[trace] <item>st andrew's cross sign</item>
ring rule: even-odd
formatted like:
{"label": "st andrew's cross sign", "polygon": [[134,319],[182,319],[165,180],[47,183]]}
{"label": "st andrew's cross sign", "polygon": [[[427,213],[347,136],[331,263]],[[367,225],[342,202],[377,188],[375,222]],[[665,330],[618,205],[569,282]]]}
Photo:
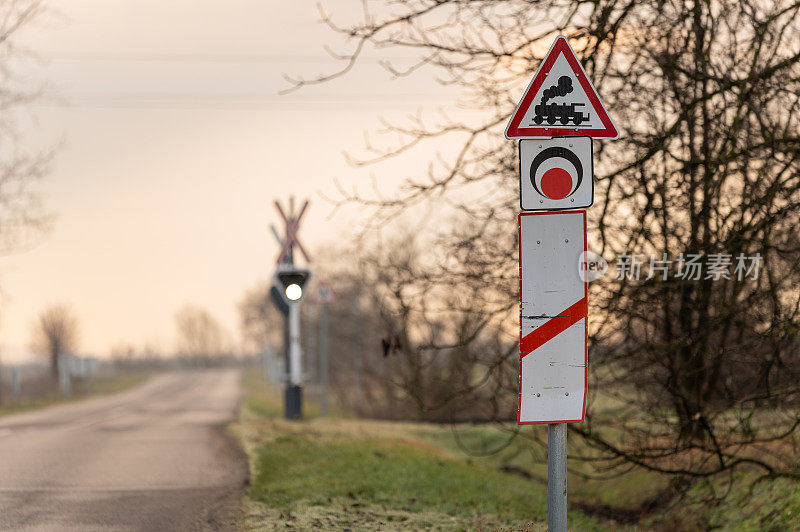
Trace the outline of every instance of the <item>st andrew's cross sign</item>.
{"label": "st andrew's cross sign", "polygon": [[[288,216],[276,199],[274,206],[285,223],[286,235],[284,239],[278,239],[281,244],[281,249],[276,262],[280,264],[288,262],[295,245],[303,255],[306,261],[310,263],[311,259],[300,242],[298,236],[298,231],[300,222],[307,209],[309,203],[306,199],[300,208],[299,212],[295,215],[293,199],[291,202]],[[274,228],[272,232],[276,233]]]}

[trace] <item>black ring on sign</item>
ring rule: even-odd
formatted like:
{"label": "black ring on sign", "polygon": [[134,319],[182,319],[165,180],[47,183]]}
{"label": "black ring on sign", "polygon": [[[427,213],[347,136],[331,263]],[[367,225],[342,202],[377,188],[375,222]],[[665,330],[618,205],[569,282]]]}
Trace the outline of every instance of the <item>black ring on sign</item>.
{"label": "black ring on sign", "polygon": [[577,174],[577,182],[572,191],[567,197],[576,191],[580,185],[582,181],[583,168],[579,158],[575,153],[568,149],[560,146],[555,146],[543,150],[534,158],[531,164],[529,176],[531,183],[538,194],[546,197],[539,189],[536,183],[535,175],[538,168],[546,159],[557,157],[563,158],[572,163],[576,170]]}

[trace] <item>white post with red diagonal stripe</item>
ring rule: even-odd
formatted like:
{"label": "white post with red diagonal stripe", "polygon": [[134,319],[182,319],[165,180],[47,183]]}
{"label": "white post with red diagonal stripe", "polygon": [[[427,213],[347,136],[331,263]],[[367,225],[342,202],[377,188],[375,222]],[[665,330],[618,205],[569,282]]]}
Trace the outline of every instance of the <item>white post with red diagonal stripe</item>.
{"label": "white post with red diagonal stripe", "polygon": [[586,247],[586,211],[524,213],[519,214],[520,329],[519,424],[579,422],[584,420],[587,386],[587,282],[581,274],[581,263],[584,259]]}

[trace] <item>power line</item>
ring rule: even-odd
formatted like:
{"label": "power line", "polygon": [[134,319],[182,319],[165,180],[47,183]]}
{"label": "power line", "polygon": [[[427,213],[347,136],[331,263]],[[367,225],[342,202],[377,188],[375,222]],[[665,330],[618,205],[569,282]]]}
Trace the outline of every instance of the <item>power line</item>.
{"label": "power line", "polygon": [[232,99],[262,101],[273,103],[304,102],[326,102],[335,103],[340,102],[385,101],[399,101],[442,100],[453,101],[451,96],[445,94],[435,95],[428,93],[412,93],[408,92],[389,94],[379,92],[373,93],[339,93],[342,95],[291,95],[281,96],[264,92],[150,92],[79,91],[60,93],[63,98],[90,98],[145,99],[173,99],[180,100],[187,99],[210,100],[214,101]]}
{"label": "power line", "polygon": [[[77,52],[36,52],[32,55],[44,60],[97,61],[150,62],[224,63],[337,63],[343,61],[334,57],[327,56],[260,54],[236,54],[190,53],[166,53],[162,52],[146,53],[137,52],[133,53]],[[376,64],[386,60],[395,61],[417,61],[421,58],[413,57],[392,57],[380,58],[366,56],[359,57],[358,61]]]}
{"label": "power line", "polygon": [[440,105],[456,103],[456,99],[445,95],[415,94],[406,93],[393,95],[380,94],[353,94],[330,96],[290,96],[282,97],[261,93],[200,93],[156,92],[118,92],[77,92],[62,94],[60,99],[52,98],[39,100],[31,103],[40,107],[79,108],[135,108],[218,109],[308,105],[323,105],[335,108],[342,106],[353,107],[375,106],[382,107],[407,107],[411,104],[432,105]]}
{"label": "power line", "polygon": [[408,104],[414,102],[382,101],[376,100],[368,102],[352,100],[348,101],[306,101],[302,102],[257,101],[238,101],[234,100],[214,102],[190,101],[140,101],[131,100],[127,101],[100,101],[66,102],[43,101],[33,102],[29,105],[38,107],[53,108],[72,108],[147,109],[207,109],[211,110],[242,109],[269,109],[277,106],[298,105],[324,105],[334,111],[344,108],[403,108],[408,109]]}

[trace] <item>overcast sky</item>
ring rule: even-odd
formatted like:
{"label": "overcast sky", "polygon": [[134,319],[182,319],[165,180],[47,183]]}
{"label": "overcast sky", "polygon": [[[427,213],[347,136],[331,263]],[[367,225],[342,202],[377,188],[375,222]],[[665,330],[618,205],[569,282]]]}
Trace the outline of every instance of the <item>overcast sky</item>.
{"label": "overcast sky", "polygon": [[[426,165],[400,162],[366,170],[349,167],[341,151],[360,151],[364,132],[380,129],[379,118],[399,119],[419,109],[450,105],[453,96],[424,76],[394,81],[378,66],[375,53],[345,78],[280,97],[277,92],[287,86],[284,73],[310,76],[336,68],[322,47],[348,49],[319,19],[315,2],[220,0],[116,0],[63,1],[21,35],[20,43],[40,56],[21,67],[32,82],[46,83],[49,96],[31,108],[33,121],[21,147],[32,150],[60,145],[53,168],[42,187],[47,206],[56,217],[53,231],[34,248],[0,259],[0,335],[5,361],[23,358],[36,314],[51,303],[70,303],[80,321],[82,351],[103,356],[115,345],[152,346],[168,352],[174,345],[174,314],[184,303],[206,307],[238,338],[236,303],[247,289],[272,274],[277,248],[267,227],[279,220],[271,205],[274,198],[309,197],[313,203],[300,233],[309,249],[342,241],[360,217],[358,209],[345,210],[328,220],[333,207],[318,197],[320,192],[334,195],[333,180],[368,190],[370,173],[375,173],[380,187],[391,191],[401,179]],[[357,16],[360,2],[329,2],[336,17],[344,22]]]}

